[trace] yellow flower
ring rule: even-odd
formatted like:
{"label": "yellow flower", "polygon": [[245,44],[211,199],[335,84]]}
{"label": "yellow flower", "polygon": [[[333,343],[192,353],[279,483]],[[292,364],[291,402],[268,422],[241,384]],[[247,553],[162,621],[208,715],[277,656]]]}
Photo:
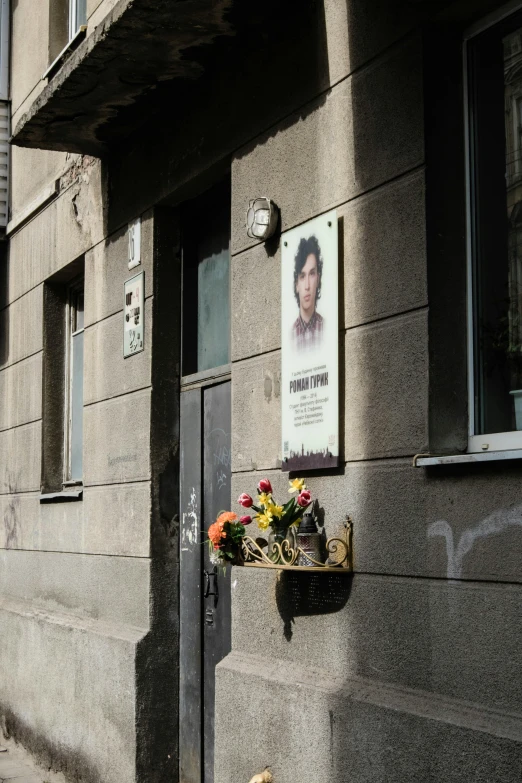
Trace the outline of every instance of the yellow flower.
{"label": "yellow flower", "polygon": [[293,479],[288,483],[290,484],[289,493],[299,492],[306,488],[305,479]]}
{"label": "yellow flower", "polygon": [[267,507],[267,511],[268,511],[274,516],[281,518],[283,511],[283,506],[270,502],[270,503]]}
{"label": "yellow flower", "polygon": [[270,493],[267,493],[263,492],[259,494],[259,502],[261,505],[266,507],[269,506],[272,501],[272,497]]}
{"label": "yellow flower", "polygon": [[271,525],[272,519],[272,514],[268,511],[264,514],[258,514],[256,517],[256,521],[258,525],[261,530],[265,530]]}

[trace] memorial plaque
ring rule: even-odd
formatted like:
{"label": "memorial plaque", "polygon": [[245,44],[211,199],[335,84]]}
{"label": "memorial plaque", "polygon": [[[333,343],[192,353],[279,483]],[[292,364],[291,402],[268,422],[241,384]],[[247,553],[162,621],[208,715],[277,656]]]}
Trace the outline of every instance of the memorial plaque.
{"label": "memorial plaque", "polygon": [[336,210],[327,213],[289,231],[282,234],[282,395],[282,471],[296,471],[336,467],[339,462],[339,400],[338,255],[338,227]]}

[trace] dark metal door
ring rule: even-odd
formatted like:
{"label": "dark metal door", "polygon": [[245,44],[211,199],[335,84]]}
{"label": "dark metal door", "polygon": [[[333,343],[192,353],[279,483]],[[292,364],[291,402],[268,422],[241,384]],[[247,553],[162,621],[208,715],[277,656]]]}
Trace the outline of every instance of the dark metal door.
{"label": "dark metal door", "polygon": [[231,619],[230,576],[212,562],[208,547],[202,544],[207,530],[220,511],[230,509],[230,381],[181,393],[181,454],[180,621],[180,783],[213,783],[214,749],[214,731],[215,665],[230,651]]}

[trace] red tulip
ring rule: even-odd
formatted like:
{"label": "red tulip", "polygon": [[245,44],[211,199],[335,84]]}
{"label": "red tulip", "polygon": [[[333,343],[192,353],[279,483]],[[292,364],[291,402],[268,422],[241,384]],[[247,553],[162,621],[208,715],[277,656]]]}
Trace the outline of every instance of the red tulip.
{"label": "red tulip", "polygon": [[297,500],[297,504],[301,507],[305,507],[309,505],[311,501],[311,494],[308,490],[304,490],[298,495]]}
{"label": "red tulip", "polygon": [[271,482],[267,479],[266,478],[260,480],[258,486],[258,490],[261,494],[261,492],[268,493],[272,493],[272,487]]}
{"label": "red tulip", "polygon": [[253,500],[251,496],[245,493],[243,493],[239,496],[238,501],[238,503],[242,506],[246,508],[250,508],[253,504]]}
{"label": "red tulip", "polygon": [[240,518],[239,522],[245,526],[251,523],[252,522],[252,518],[248,515],[247,515],[240,517]]}

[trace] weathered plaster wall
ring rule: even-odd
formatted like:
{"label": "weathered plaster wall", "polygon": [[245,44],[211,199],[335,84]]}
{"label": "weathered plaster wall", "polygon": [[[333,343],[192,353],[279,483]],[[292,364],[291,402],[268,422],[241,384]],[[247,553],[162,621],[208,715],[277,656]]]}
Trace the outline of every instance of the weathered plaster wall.
{"label": "weathered plaster wall", "polygon": [[11,186],[10,220],[16,222],[30,204],[38,205],[39,200],[43,199],[48,190],[72,164],[71,156],[66,153],[38,150],[23,150],[15,146],[11,146],[11,165],[16,174],[12,179]]}
{"label": "weathered plaster wall", "polygon": [[47,2],[41,2],[35,3],[30,0],[18,0],[13,4],[12,13],[12,26],[11,67],[12,71],[11,86],[12,111],[14,115],[20,105],[29,98],[34,97],[43,85],[41,78],[48,66],[49,16],[49,7]]}

